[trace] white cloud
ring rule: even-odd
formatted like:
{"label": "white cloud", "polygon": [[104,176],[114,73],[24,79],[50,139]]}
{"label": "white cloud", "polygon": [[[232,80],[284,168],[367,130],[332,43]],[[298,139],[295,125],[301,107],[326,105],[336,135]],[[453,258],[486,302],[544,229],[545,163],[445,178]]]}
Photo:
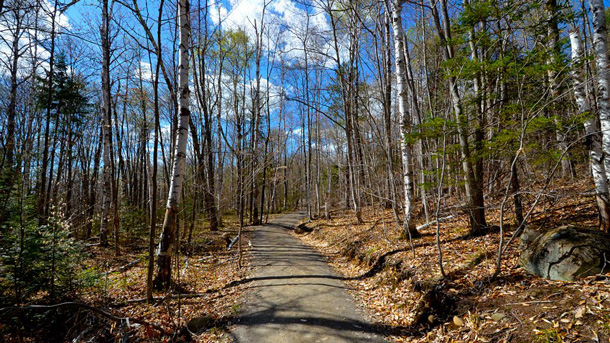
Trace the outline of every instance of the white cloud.
{"label": "white cloud", "polygon": [[326,15],[319,9],[312,8],[308,14],[307,9],[292,0],[230,0],[228,6],[220,2],[212,6],[212,19],[215,25],[221,24],[224,30],[244,30],[251,41],[255,40],[256,34],[255,23],[259,31],[263,15],[263,9],[267,4],[264,21],[267,31],[271,33],[269,42],[265,39],[263,43],[268,50],[283,50],[289,59],[301,59],[304,54],[303,40],[309,30],[307,49],[318,49],[326,53],[328,49],[324,43],[317,43],[313,31],[319,35],[330,31],[330,26]]}
{"label": "white cloud", "polygon": [[144,61],[140,61],[139,63],[139,67],[138,74],[135,76],[140,77],[141,74],[141,79],[145,82],[152,81],[153,77],[152,67],[150,63]]}
{"label": "white cloud", "polygon": [[303,133],[303,129],[302,127],[298,127],[286,133],[291,134],[297,136],[301,136]]}
{"label": "white cloud", "polygon": [[[13,48],[13,42],[17,37],[17,44],[21,55],[18,66],[19,77],[24,77],[31,73],[34,61],[40,62],[45,60],[50,56],[49,52],[42,47],[38,42],[50,39],[50,29],[53,17],[52,16],[54,11],[53,6],[49,0],[39,2],[40,7],[38,8],[32,4],[28,5],[27,1],[21,2],[21,7],[17,4],[7,7],[0,18],[0,73],[5,74],[11,69],[10,62],[13,58],[14,53]],[[56,27],[56,32],[60,35],[71,27],[68,17],[62,13],[56,12],[54,20]],[[18,32],[18,25],[16,13],[19,15],[21,28]],[[46,66],[47,62],[43,62],[41,66]]]}

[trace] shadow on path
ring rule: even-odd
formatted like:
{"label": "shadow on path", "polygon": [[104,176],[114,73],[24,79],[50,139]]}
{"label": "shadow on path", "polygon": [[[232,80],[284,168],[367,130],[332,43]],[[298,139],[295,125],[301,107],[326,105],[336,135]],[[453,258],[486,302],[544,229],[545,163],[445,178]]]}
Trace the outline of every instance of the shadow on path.
{"label": "shadow on path", "polygon": [[379,333],[386,332],[385,328],[371,325],[361,310],[357,308],[352,299],[347,293],[343,278],[335,274],[321,255],[303,244],[290,234],[304,213],[285,215],[266,225],[257,228],[252,236],[254,273],[252,277],[233,282],[225,287],[247,284],[249,291],[243,311],[237,320],[237,326],[231,333],[233,340],[239,343],[280,343],[330,342],[380,343],[385,341]]}

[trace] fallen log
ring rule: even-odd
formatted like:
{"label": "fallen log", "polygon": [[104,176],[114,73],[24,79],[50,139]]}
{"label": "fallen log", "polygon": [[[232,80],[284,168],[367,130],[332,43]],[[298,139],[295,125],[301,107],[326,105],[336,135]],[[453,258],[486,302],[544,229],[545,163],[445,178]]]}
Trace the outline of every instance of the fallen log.
{"label": "fallen log", "polygon": [[[437,220],[433,220],[433,221],[426,223],[416,227],[416,230],[420,230],[436,224],[437,222]],[[441,218],[438,219],[438,222],[441,222],[447,220],[452,219],[456,217],[455,215],[451,215]]]}

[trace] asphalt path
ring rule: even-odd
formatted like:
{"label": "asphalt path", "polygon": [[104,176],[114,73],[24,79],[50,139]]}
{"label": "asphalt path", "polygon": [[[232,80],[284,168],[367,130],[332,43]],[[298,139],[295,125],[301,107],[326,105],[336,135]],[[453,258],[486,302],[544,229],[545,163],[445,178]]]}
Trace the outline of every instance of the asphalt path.
{"label": "asphalt path", "polygon": [[248,288],[245,303],[236,325],[231,334],[235,343],[304,343],[317,342],[340,343],[345,342],[380,343],[385,341],[376,331],[348,293],[341,277],[336,274],[319,253],[306,246],[291,234],[294,227],[305,215],[301,212],[284,215],[256,229],[252,237],[254,270],[252,278],[243,280],[248,283]]}

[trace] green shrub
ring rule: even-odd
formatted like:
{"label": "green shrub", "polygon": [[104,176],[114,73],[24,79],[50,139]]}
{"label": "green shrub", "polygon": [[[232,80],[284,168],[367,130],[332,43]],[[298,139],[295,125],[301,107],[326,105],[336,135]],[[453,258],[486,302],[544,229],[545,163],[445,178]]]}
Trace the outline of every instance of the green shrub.
{"label": "green shrub", "polygon": [[52,301],[72,296],[80,289],[95,284],[99,274],[91,270],[87,270],[82,267],[82,261],[86,256],[83,244],[71,236],[67,223],[55,218],[50,218],[48,224],[39,226],[31,223],[16,227],[9,227],[2,230],[4,234],[0,242],[0,303],[23,303],[35,298]]}

